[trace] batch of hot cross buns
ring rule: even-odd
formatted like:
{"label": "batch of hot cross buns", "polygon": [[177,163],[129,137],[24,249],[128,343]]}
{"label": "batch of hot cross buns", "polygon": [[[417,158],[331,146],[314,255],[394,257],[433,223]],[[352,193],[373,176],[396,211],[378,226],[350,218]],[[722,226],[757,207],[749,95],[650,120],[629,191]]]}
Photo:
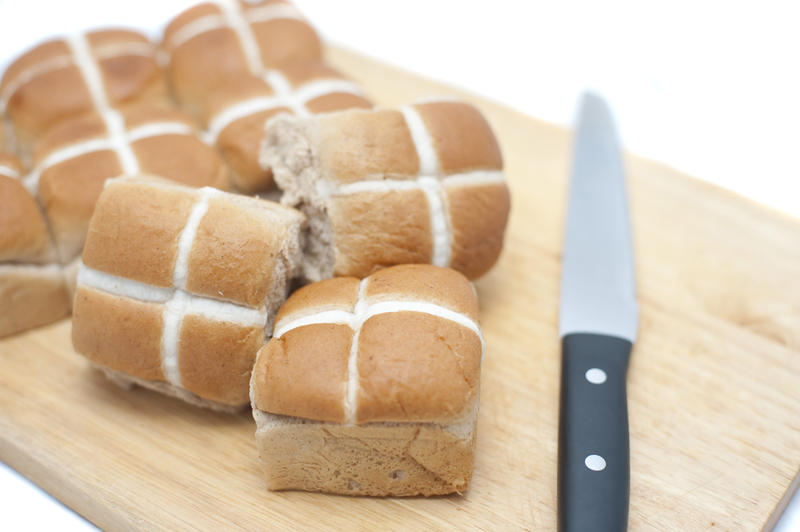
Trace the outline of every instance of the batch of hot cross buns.
{"label": "batch of hot cross buns", "polygon": [[232,412],[252,407],[259,453],[269,489],[299,489],[358,495],[432,495],[465,491],[472,476],[481,362],[485,349],[472,280],[488,272],[500,255],[510,202],[497,140],[479,109],[455,100],[425,100],[396,109],[376,108],[360,86],[324,62],[319,37],[293,4],[281,0],[225,2],[198,4],[173,18],[157,45],[135,30],[103,29],[51,40],[30,49],[9,66],[0,83],[0,104],[5,124],[0,150],[0,337],[42,326],[72,314],[73,349],[118,384],[150,388],[206,408]]}

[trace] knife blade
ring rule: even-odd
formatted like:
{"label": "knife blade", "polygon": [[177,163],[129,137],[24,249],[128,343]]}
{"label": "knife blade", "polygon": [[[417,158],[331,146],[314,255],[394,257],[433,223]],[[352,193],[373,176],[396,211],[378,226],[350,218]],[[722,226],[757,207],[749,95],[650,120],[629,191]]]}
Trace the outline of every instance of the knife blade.
{"label": "knife blade", "polygon": [[626,387],[627,368],[638,325],[632,245],[624,171],[620,146],[610,109],[601,97],[587,92],[582,98],[575,134],[565,233],[560,297],[559,332],[562,342],[562,363],[559,422],[558,511],[559,530],[564,532],[583,531],[617,531],[627,529],[629,481],[629,444]]}

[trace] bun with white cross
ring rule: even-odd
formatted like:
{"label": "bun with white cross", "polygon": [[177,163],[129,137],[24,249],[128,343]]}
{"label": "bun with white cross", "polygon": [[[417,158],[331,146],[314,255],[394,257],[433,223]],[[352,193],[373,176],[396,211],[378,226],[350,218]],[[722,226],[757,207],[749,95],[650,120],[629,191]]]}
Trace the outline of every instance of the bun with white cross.
{"label": "bun with white cross", "polygon": [[301,259],[302,230],[305,220],[300,212],[267,201],[230,194],[211,188],[194,189],[164,180],[141,178],[118,178],[106,182],[90,224],[78,277],[74,304],[72,337],[74,348],[119,383],[142,385],[201,406],[228,411],[238,410],[248,404],[249,377],[257,351],[271,331],[275,312],[288,293],[290,279],[296,275]]}
{"label": "bun with white cross", "polygon": [[257,428],[256,437],[268,487],[273,490],[294,489],[358,495],[437,495],[467,490],[472,473],[481,361],[485,345],[478,322],[478,302],[473,288],[466,278],[454,270],[428,265],[404,265],[383,269],[366,278],[341,277],[309,285],[295,292],[278,311],[273,338],[259,351],[251,381],[251,396]]}
{"label": "bun with white cross", "polygon": [[122,112],[111,109],[100,110],[64,121],[53,128],[39,141],[35,154],[33,170],[22,179],[25,184],[40,201],[54,237],[62,262],[68,263],[76,258],[80,253],[95,203],[106,179],[124,175],[153,174],[192,186],[210,186],[222,189],[228,188],[228,171],[215,149],[202,141],[191,118],[178,111],[164,106],[146,105],[132,106]]}
{"label": "bun with white cross", "polygon": [[511,199],[502,171],[503,161],[495,136],[480,112],[469,104],[453,101],[430,101],[392,110],[350,110],[309,117],[278,116],[269,121],[261,159],[262,166],[271,167],[277,184],[284,194],[281,201],[304,211],[310,217],[310,235],[306,251],[305,277],[313,281],[336,275],[363,277],[386,265],[424,263],[455,268],[472,280],[489,271],[501,252]]}
{"label": "bun with white cross", "polygon": [[0,153],[0,226],[0,337],[50,323],[68,315],[70,307],[69,299],[63,273],[45,221],[34,198],[20,180],[23,174],[23,166],[17,158],[4,153]]}
{"label": "bun with white cross", "polygon": [[105,29],[48,41],[37,46],[23,55],[8,67],[0,83],[0,106],[14,131],[17,150],[28,163],[35,141],[51,127],[66,118],[94,109],[123,106],[135,102],[166,102],[167,95],[162,73],[155,59],[156,48],[145,36],[135,31],[116,29]]}
{"label": "bun with white cross", "polygon": [[191,7],[174,18],[165,29],[162,47],[169,57],[167,76],[174,95],[182,107],[200,120],[209,96],[216,84],[247,74],[263,76],[268,69],[279,67],[285,63],[319,60],[321,56],[321,44],[317,34],[294,5],[283,0],[269,0],[258,2],[242,2],[238,0],[216,0]]}
{"label": "bun with white cross", "polygon": [[351,108],[369,108],[373,106],[358,85],[334,69],[319,61],[285,63],[281,68],[270,69],[262,76],[244,75],[216,88],[209,97],[204,117],[210,141],[215,143],[232,170],[231,180],[236,189],[245,193],[252,193],[268,191],[274,188],[271,170],[259,164],[259,152],[265,136],[265,122],[281,112],[302,116]]}

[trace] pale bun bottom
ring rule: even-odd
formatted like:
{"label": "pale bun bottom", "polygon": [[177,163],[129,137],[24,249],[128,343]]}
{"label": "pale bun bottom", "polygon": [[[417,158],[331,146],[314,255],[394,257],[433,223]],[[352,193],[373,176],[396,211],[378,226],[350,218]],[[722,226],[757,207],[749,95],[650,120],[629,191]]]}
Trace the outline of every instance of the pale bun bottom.
{"label": "pale bun bottom", "polygon": [[54,264],[47,266],[4,264],[0,266],[0,338],[9,335],[54,322],[67,316],[70,312],[71,305],[61,266]]}
{"label": "pale bun bottom", "polygon": [[461,422],[448,425],[429,423],[369,423],[362,425],[345,425],[270,414],[259,410],[253,410],[257,425],[256,442],[268,489],[273,490],[292,490],[315,491],[360,496],[428,496],[462,493],[468,488],[472,473],[474,458],[476,408],[474,413]]}
{"label": "pale bun bottom", "polygon": [[238,413],[244,410],[250,404],[234,405],[230,405],[202,398],[191,392],[183,388],[178,387],[166,382],[145,380],[98,364],[89,362],[91,366],[105,374],[107,378],[116,384],[127,390],[131,390],[134,386],[138,386],[155,391],[168,396],[174,397],[196,406],[224,413]]}

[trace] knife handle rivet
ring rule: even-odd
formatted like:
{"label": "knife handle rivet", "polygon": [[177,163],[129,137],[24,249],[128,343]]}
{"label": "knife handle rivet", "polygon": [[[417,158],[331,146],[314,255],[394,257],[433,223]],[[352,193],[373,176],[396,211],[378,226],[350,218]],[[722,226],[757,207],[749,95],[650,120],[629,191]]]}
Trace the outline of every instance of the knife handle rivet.
{"label": "knife handle rivet", "polygon": [[599,368],[591,368],[586,371],[585,376],[587,381],[593,384],[602,384],[607,380],[607,376],[606,372]]}
{"label": "knife handle rivet", "polygon": [[606,461],[601,455],[591,454],[586,457],[584,461],[587,468],[593,471],[603,471],[606,467]]}

